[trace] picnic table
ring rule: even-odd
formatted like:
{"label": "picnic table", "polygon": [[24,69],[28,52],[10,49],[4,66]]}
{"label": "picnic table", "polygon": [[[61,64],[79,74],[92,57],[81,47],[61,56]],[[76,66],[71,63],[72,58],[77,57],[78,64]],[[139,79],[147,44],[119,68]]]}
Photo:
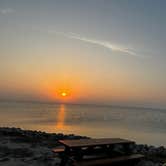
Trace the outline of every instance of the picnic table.
{"label": "picnic table", "polygon": [[[65,166],[68,161],[73,157],[76,164],[74,165],[84,165],[88,166],[88,164],[89,162],[89,165],[93,165],[94,162],[96,165],[100,163],[107,162],[114,162],[118,159],[112,158],[111,159],[112,150],[115,145],[119,145],[123,146],[126,155],[130,155],[126,158],[125,156],[120,156],[119,160],[139,158],[143,157],[140,155],[132,155],[131,157],[130,150],[130,145],[135,143],[134,141],[118,138],[104,138],[100,139],[89,139],[69,140],[59,140],[59,143],[64,146],[64,149],[60,166]],[[83,159],[85,155],[96,155],[97,153],[101,154],[99,155],[100,157],[94,160],[88,160],[88,161]],[[103,155],[108,157],[104,157],[104,160],[101,159]]]}

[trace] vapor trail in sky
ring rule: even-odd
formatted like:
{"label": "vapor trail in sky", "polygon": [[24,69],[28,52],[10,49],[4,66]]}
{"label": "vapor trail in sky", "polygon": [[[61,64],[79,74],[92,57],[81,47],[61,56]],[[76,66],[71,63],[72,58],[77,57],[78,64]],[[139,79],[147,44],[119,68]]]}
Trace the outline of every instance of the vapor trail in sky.
{"label": "vapor trail in sky", "polygon": [[111,50],[111,51],[115,51],[120,52],[133,56],[139,56],[137,57],[141,56],[139,55],[133,50],[129,48],[120,46],[119,45],[115,45],[107,41],[104,41],[92,39],[85,37],[83,37],[77,34],[73,33],[55,32],[57,31],[49,31],[49,33],[53,33],[54,32],[56,34],[64,36],[68,38],[79,40],[87,43],[93,44],[104,47]]}

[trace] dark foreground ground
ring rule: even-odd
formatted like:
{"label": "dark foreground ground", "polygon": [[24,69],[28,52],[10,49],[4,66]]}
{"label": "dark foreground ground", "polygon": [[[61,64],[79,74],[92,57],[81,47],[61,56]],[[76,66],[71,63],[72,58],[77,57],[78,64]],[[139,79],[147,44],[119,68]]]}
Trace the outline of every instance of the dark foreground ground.
{"label": "dark foreground ground", "polygon": [[[0,128],[0,166],[54,166],[59,165],[60,160],[59,158],[55,156],[51,150],[53,148],[57,146],[58,146],[57,140],[62,139],[74,139],[87,138],[85,137],[70,135],[59,134],[51,133],[53,134],[37,131],[22,130],[17,128]],[[161,166],[165,165],[166,166],[166,153],[166,148],[162,147],[158,147],[143,145],[135,145],[132,150],[133,150],[133,153],[140,153],[145,155],[146,159],[137,164],[137,166]]]}

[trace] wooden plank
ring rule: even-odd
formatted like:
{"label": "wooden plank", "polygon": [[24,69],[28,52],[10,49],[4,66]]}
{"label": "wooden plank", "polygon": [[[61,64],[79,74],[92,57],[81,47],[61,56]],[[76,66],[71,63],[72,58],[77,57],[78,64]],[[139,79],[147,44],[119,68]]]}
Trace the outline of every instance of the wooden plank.
{"label": "wooden plank", "polygon": [[60,140],[59,142],[65,146],[69,147],[70,148],[83,147],[98,146],[106,145],[121,144],[130,144],[135,142],[129,140],[117,138],[104,138],[102,139],[88,139],[72,140]]}
{"label": "wooden plank", "polygon": [[122,156],[114,158],[106,158],[100,159],[86,160],[78,161],[74,162],[74,166],[101,166],[108,165],[121,162],[133,161],[143,159],[144,157],[143,155],[139,154],[132,154],[134,155]]}
{"label": "wooden plank", "polygon": [[59,153],[57,154],[62,153],[65,151],[65,148],[62,146],[58,146],[60,147],[57,147],[51,150],[55,153]]}

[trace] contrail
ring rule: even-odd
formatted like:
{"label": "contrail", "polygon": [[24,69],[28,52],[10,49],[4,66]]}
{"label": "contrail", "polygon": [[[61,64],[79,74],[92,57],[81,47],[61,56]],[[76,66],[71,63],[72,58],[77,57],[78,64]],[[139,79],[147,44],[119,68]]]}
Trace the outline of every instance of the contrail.
{"label": "contrail", "polygon": [[134,51],[132,51],[128,48],[122,47],[115,45],[114,45],[109,42],[105,41],[95,40],[83,37],[81,37],[75,34],[71,33],[72,35],[69,36],[68,34],[68,37],[82,41],[89,43],[95,44],[101,46],[105,47],[106,48],[111,49],[113,51],[117,51],[129,54],[129,55],[138,56]]}
{"label": "contrail", "polygon": [[112,51],[120,52],[133,56],[141,57],[141,56],[137,54],[134,50],[126,47],[124,47],[117,45],[111,44],[110,42],[106,41],[97,40],[84,37],[81,36],[77,34],[73,33],[68,33],[53,31],[48,31],[48,33],[53,34],[53,33],[56,34],[61,35],[65,37],[78,40],[88,43],[93,44],[104,47],[111,50]]}

